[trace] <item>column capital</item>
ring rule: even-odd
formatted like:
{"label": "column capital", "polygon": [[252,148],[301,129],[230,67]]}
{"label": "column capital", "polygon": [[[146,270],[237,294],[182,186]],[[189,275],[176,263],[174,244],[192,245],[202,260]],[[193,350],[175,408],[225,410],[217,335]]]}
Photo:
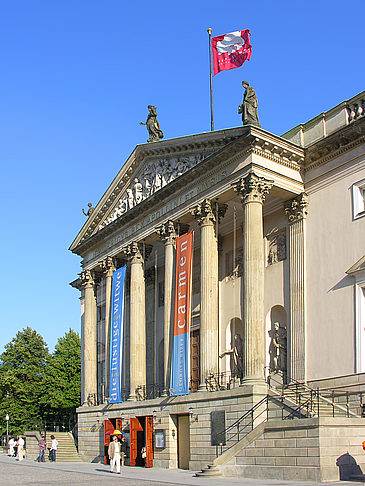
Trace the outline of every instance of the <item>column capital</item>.
{"label": "column capital", "polygon": [[303,192],[294,198],[284,203],[284,209],[287,216],[290,224],[303,220],[308,214],[307,208],[308,204],[308,195]]}
{"label": "column capital", "polygon": [[106,277],[111,277],[116,268],[115,262],[113,258],[109,256],[101,262],[101,270]]}
{"label": "column capital", "polygon": [[217,218],[219,223],[220,220],[225,214],[228,207],[226,204],[219,203],[216,201],[212,201],[208,199],[204,199],[201,203],[197,204],[194,208],[191,209],[191,214],[197,219],[199,226],[215,225]]}
{"label": "column capital", "polygon": [[80,275],[81,287],[85,288],[88,287],[92,287],[94,284],[94,276],[93,274],[94,272],[90,270],[83,270]]}
{"label": "column capital", "polygon": [[143,243],[133,242],[124,248],[123,252],[127,258],[129,258],[130,263],[135,263],[139,262],[144,263],[149,257],[152,251],[152,245],[145,244]]}
{"label": "column capital", "polygon": [[235,191],[241,196],[241,200],[243,204],[251,202],[258,202],[262,204],[264,203],[266,197],[273,185],[274,181],[268,180],[263,177],[258,177],[252,170],[247,176],[242,178],[237,182],[233,183],[232,185]]}
{"label": "column capital", "polygon": [[162,241],[166,244],[174,244],[177,237],[177,231],[176,224],[171,220],[167,221],[161,225],[155,228],[156,233],[157,233]]}

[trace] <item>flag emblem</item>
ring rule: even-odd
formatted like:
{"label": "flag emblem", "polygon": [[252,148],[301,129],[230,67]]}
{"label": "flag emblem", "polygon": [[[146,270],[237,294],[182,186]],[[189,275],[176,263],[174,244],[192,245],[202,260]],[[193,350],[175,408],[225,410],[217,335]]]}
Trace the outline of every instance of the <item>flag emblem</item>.
{"label": "flag emblem", "polygon": [[241,66],[245,61],[250,59],[251,55],[252,47],[250,43],[250,33],[248,29],[241,31],[237,31],[222,35],[212,38],[213,68],[214,75],[220,72],[220,71],[233,69]]}

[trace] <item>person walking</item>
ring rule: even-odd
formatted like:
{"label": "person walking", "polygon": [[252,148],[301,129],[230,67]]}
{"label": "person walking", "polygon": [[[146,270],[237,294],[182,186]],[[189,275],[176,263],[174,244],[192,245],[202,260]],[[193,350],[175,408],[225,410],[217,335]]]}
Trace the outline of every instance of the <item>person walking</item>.
{"label": "person walking", "polygon": [[38,443],[39,447],[39,455],[37,459],[38,462],[45,462],[45,453],[47,444],[44,436],[42,436]]}
{"label": "person walking", "polygon": [[51,448],[50,452],[51,462],[56,462],[56,454],[58,443],[54,435],[51,435],[52,442],[51,443]]}
{"label": "person walking", "polygon": [[24,443],[25,445],[24,439],[20,436],[18,436],[17,445],[17,455],[18,461],[22,461],[24,458]]}
{"label": "person walking", "polygon": [[110,465],[111,467],[110,472],[112,473],[114,472],[114,468],[116,465],[116,473],[120,475],[120,471],[121,449],[121,445],[119,441],[117,436],[113,436],[113,440],[110,443],[108,449],[108,454],[110,461]]}

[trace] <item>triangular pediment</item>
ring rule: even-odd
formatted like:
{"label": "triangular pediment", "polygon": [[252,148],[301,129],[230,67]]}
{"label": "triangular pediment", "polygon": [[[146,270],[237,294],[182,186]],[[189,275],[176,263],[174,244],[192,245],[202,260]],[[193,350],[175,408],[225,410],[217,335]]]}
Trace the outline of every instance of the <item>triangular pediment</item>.
{"label": "triangular pediment", "polygon": [[350,269],[345,272],[348,274],[354,276],[362,272],[365,272],[365,255],[353,265]]}
{"label": "triangular pediment", "polygon": [[151,198],[163,188],[174,181],[212,155],[242,136],[243,127],[216,132],[211,132],[175,139],[140,145],[135,148],[97,205],[90,215],[79,233],[71,245],[69,250],[74,251],[87,240],[127,213],[147,199]]}

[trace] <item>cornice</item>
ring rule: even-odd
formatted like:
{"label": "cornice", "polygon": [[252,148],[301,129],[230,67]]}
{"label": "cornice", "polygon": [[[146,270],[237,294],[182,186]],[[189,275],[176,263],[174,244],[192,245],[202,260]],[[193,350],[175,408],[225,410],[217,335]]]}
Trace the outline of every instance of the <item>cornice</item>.
{"label": "cornice", "polygon": [[305,149],[305,160],[303,170],[305,173],[327,163],[328,162],[353,149],[362,144],[365,143],[365,119],[361,118],[344,127],[318,142]]}

